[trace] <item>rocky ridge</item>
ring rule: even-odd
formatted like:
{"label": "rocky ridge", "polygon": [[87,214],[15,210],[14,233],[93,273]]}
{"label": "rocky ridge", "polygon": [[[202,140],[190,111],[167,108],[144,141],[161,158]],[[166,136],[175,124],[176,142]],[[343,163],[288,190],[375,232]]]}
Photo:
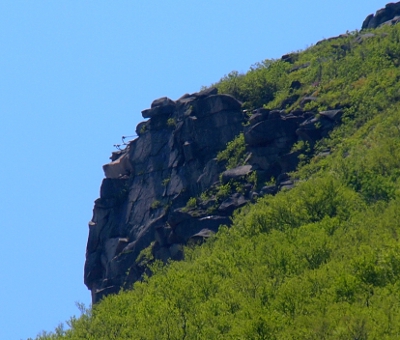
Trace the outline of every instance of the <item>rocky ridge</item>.
{"label": "rocky ridge", "polygon": [[[198,93],[187,94],[175,101],[165,97],[153,101],[150,108],[142,111],[143,118],[149,118],[136,127],[137,138],[127,144],[125,149],[113,152],[110,163],[103,166],[105,177],[100,188],[100,198],[96,200],[89,228],[84,278],[85,283],[92,293],[92,300],[94,304],[104,296],[130,286],[147,272],[147,264],[155,258],[166,262],[170,259],[178,260],[183,258],[183,246],[192,242],[201,242],[217,231],[220,225],[230,225],[232,212],[262,195],[274,194],[279,190],[291,188],[294,184],[287,174],[297,167],[299,151],[291,151],[295,142],[304,141],[311,146],[319,139],[325,137],[340,120],[342,113],[340,108],[322,112],[308,112],[301,109],[288,113],[283,109],[287,103],[277,110],[258,109],[250,112],[242,110],[241,103],[232,96],[217,93],[216,87]],[[218,153],[226,149],[226,144],[235,139],[243,149],[237,164],[226,167],[226,160],[217,158]],[[274,183],[264,184],[272,179],[276,179]],[[298,81],[292,87],[302,86]]]}
{"label": "rocky ridge", "polygon": [[362,30],[367,29],[371,29],[376,28],[383,25],[394,25],[400,21],[400,2],[395,3],[389,3],[383,8],[379,10],[374,14],[367,16],[362,25]]}

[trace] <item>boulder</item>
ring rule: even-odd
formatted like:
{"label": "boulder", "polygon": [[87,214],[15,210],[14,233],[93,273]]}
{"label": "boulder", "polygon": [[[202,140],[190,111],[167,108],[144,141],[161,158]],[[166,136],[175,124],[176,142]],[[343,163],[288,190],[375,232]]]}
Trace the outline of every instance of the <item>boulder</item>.
{"label": "boulder", "polygon": [[328,119],[336,123],[339,123],[343,114],[343,110],[339,109],[337,110],[331,110],[319,112],[319,115]]}
{"label": "boulder", "polygon": [[167,97],[164,97],[157,99],[152,102],[151,107],[152,109],[158,107],[165,107],[174,106],[175,104],[175,102],[169,98]]}
{"label": "boulder", "polygon": [[273,141],[278,138],[283,137],[290,135],[294,135],[297,128],[302,119],[296,117],[292,117],[289,119],[284,118],[278,119],[273,119],[265,121],[262,121],[254,125],[247,126],[244,131],[245,141],[247,145],[252,146],[264,146],[269,144]]}
{"label": "boulder", "polygon": [[[394,24],[398,21],[398,17],[396,20],[395,18],[400,15],[400,2],[395,3],[389,3],[383,8],[379,10],[375,14],[371,14],[367,16],[362,25],[362,30],[367,29],[371,29],[376,28],[383,24]],[[393,23],[390,21],[394,21]]]}
{"label": "boulder", "polygon": [[241,110],[241,103],[232,96],[223,94],[224,95],[216,95],[215,94],[204,97],[201,96],[198,100],[193,103],[196,117],[202,117],[214,114],[223,111],[237,111]]}
{"label": "boulder", "polygon": [[188,241],[189,244],[200,244],[204,242],[207,239],[211,237],[216,233],[211,230],[206,228],[204,229],[190,237]]}
{"label": "boulder", "polygon": [[232,215],[233,211],[243,206],[249,202],[244,196],[238,193],[235,193],[228,198],[219,206],[218,211],[224,215]]}
{"label": "boulder", "polygon": [[252,172],[252,165],[243,165],[245,166],[240,166],[233,169],[231,169],[227,170],[222,173],[222,183],[224,184],[230,181],[231,180],[236,180],[240,178],[244,177],[248,175]]}
{"label": "boulder", "polygon": [[155,117],[161,115],[167,115],[172,114],[176,106],[176,103],[172,100],[166,97],[162,97],[153,101],[150,109],[146,109],[142,111],[142,114],[143,118],[150,118]]}
{"label": "boulder", "polygon": [[103,165],[103,170],[106,178],[119,178],[125,175],[129,175],[128,176],[132,173],[133,169],[128,156],[128,151],[121,156],[115,160],[107,164]]}

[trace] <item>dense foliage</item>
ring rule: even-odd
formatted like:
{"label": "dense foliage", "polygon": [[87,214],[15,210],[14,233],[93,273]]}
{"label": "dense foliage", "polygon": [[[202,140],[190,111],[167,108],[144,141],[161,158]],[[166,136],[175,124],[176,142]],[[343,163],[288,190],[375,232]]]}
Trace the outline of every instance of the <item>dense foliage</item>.
{"label": "dense foliage", "polygon": [[[344,108],[343,124],[332,133],[331,137],[320,144],[321,149],[328,148],[333,152],[327,156],[316,156],[303,165],[293,176],[299,179],[294,189],[262,198],[254,205],[247,206],[235,215],[232,228],[223,227],[215,237],[201,246],[186,249],[186,260],[163,266],[157,263],[153,267],[154,276],[135,284],[134,289],[107,298],[91,309],[82,309],[82,316],[70,318],[68,331],[60,327],[53,333],[40,335],[35,339],[245,339],[400,339],[400,105],[400,25],[373,30],[374,36],[363,37],[357,32],[313,46],[305,51],[293,54],[294,63],[267,61],[255,66],[246,74],[231,73],[216,84],[221,92],[232,93],[242,100],[249,109],[263,105],[270,108],[281,107],[287,97],[295,98],[284,107],[289,111],[303,105],[308,109]],[[304,104],[300,102],[306,95],[317,99]],[[301,87],[293,88],[293,81],[300,81]],[[220,156],[228,161],[230,150]]]}

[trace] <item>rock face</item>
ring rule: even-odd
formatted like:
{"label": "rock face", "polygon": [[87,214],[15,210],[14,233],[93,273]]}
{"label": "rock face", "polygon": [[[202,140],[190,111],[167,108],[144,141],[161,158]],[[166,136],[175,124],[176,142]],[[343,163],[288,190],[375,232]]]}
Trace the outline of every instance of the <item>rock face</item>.
{"label": "rock face", "polygon": [[[242,111],[240,102],[231,96],[217,94],[216,88],[193,94],[186,94],[176,101],[166,98],[161,98],[154,101],[149,109],[142,111],[143,118],[150,118],[136,127],[138,137],[127,145],[125,149],[112,154],[110,163],[103,166],[105,177],[100,188],[100,197],[95,202],[92,219],[89,223],[89,234],[87,246],[84,279],[86,285],[91,290],[93,304],[104,296],[119,291],[122,287],[128,288],[146,272],[146,266],[139,254],[146,248],[154,258],[165,262],[171,259],[178,260],[183,258],[182,245],[201,242],[217,231],[220,225],[229,225],[233,211],[260,196],[275,193],[282,188],[291,188],[293,184],[285,173],[294,170],[298,163],[298,152],[290,152],[294,143],[300,140],[306,141],[311,145],[324,136],[340,121],[342,110],[319,112],[304,112],[300,109],[288,114],[283,110],[273,110],[259,109],[249,114]],[[244,134],[246,149],[245,160],[235,168],[227,170],[224,163],[216,160],[217,154],[240,133]],[[273,177],[277,179],[276,185],[265,186],[256,184],[255,177],[260,184]],[[301,83],[292,85],[299,87]]]}
{"label": "rock face", "polygon": [[362,29],[369,29],[376,28],[380,26],[385,24],[392,25],[400,21],[400,2],[395,3],[388,3],[384,8],[377,11],[375,15],[371,14],[365,19],[362,25]]}

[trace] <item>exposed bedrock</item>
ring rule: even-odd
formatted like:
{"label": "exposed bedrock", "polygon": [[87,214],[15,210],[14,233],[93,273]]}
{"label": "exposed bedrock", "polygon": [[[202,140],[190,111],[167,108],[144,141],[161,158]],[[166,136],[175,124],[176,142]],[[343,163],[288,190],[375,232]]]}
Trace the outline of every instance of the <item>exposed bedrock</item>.
{"label": "exposed bedrock", "polygon": [[[294,143],[300,140],[308,141],[311,145],[324,136],[340,121],[342,111],[306,112],[299,109],[293,115],[281,110],[256,109],[250,116],[242,111],[241,103],[231,96],[217,94],[215,87],[199,93],[185,95],[175,101],[165,97],[155,100],[148,109],[142,111],[143,117],[149,119],[137,125],[136,130],[138,137],[127,145],[125,149],[112,154],[110,163],[103,166],[105,175],[100,190],[100,197],[95,202],[92,219],[89,223],[89,230],[84,277],[85,283],[92,293],[92,300],[94,304],[104,296],[117,292],[123,287],[127,288],[142,277],[147,269],[142,251],[147,248],[154,258],[165,262],[170,259],[179,260],[183,258],[183,245],[201,242],[217,231],[220,225],[230,225],[233,211],[262,195],[275,193],[283,187],[289,188],[293,185],[284,173],[294,170],[298,163],[298,152],[291,152]],[[239,133],[244,133],[246,148],[246,162],[236,168],[227,170],[224,164],[217,161],[216,157]],[[225,184],[234,183],[241,185],[242,190],[229,192],[224,196],[211,193],[208,198],[199,199],[202,193]],[[276,177],[276,185],[256,187],[249,179],[254,172],[262,182]]]}
{"label": "exposed bedrock", "polygon": [[376,28],[382,25],[394,25],[400,21],[400,2],[395,3],[388,3],[385,7],[379,10],[374,14],[370,14],[364,21],[362,25],[362,29],[369,29]]}

